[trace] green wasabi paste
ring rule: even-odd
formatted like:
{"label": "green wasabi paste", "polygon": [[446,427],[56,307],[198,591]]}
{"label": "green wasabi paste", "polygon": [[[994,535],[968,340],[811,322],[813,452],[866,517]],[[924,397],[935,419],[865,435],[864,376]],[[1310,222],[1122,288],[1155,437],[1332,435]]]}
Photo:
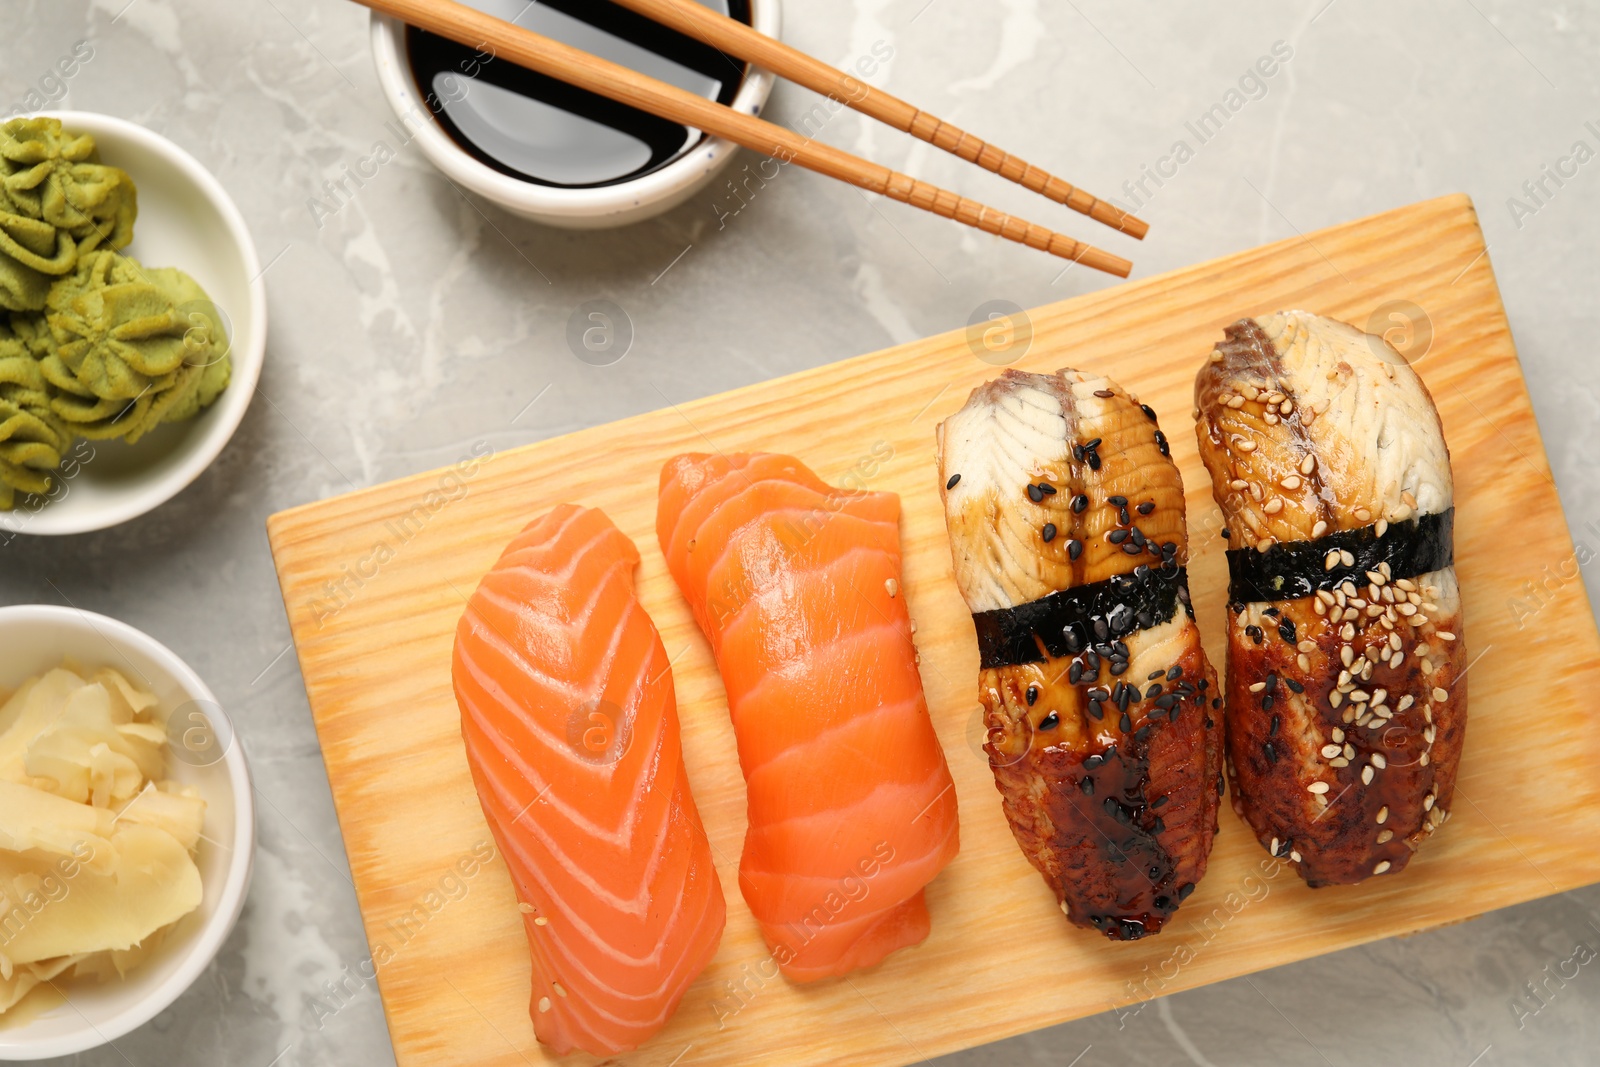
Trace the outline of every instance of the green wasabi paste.
{"label": "green wasabi paste", "polygon": [[158,425],[194,417],[226,388],[232,371],[221,314],[193,278],[176,268],[150,268],[117,251],[131,242],[137,208],[136,186],[125,172],[100,162],[92,137],[68,134],[54,118],[18,118],[0,126],[0,309],[11,311],[9,328],[0,314],[0,511],[13,507],[17,493],[45,494],[74,437],[136,441]]}

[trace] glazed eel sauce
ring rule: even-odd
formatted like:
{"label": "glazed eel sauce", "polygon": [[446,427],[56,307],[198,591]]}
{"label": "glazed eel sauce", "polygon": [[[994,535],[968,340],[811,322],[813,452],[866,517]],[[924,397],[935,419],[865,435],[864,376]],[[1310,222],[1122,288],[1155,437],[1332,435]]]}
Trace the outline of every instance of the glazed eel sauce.
{"label": "glazed eel sauce", "polygon": [[[1088,755],[1046,743],[1053,713],[1026,740],[1032,758],[1049,781],[1076,781],[1076,789],[1045,791],[1054,825],[1080,830],[1088,823],[1090,839],[1116,873],[1115,906],[1077,915],[1070,900],[1062,904],[1070,919],[1083,921],[1115,940],[1135,940],[1158,930],[1195,888],[1192,882],[1178,883],[1175,861],[1158,838],[1165,830],[1161,811],[1172,797],[1148,795],[1151,743],[1158,728],[1176,727],[1189,705],[1193,717],[1205,716],[1204,730],[1215,727],[1211,712],[1222,703],[1213,694],[1211,710],[1206,708],[1208,683],[1203,657],[1197,644],[1166,672],[1126,681],[1129,653],[1124,637],[1170,621],[1180,608],[1192,617],[1185,567],[1176,562],[1175,544],[1157,566],[1141,565],[1134,572],[1056,592],[1027,604],[973,614],[984,672],[1035,663],[1077,691],[1077,700],[1060,700],[1057,706],[1083,708],[1088,737],[1113,734],[1119,739]],[[1024,698],[1029,708],[1039,699],[1038,686],[1030,684]],[[1104,670],[1114,681],[1099,685]],[[1006,758],[991,748],[991,758]]]}

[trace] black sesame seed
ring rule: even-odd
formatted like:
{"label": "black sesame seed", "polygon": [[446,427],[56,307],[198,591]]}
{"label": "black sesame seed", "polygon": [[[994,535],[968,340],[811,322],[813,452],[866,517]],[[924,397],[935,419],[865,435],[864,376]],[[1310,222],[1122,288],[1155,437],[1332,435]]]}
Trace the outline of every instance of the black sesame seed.
{"label": "black sesame seed", "polygon": [[1130,715],[1125,711],[1120,715],[1119,722],[1119,729],[1124,733],[1128,733],[1132,731],[1132,725]]}
{"label": "black sesame seed", "polygon": [[1285,683],[1293,692],[1299,694],[1304,693],[1305,689],[1304,685],[1293,679],[1286,678]]}
{"label": "black sesame seed", "polygon": [[1051,730],[1056,728],[1059,724],[1059,716],[1056,711],[1052,711],[1039,723],[1039,729],[1044,730]]}
{"label": "black sesame seed", "polygon": [[1162,677],[1164,672],[1159,669],[1151,672],[1147,675],[1147,681],[1152,681]]}
{"label": "black sesame seed", "polygon": [[[1187,883],[1177,889],[1177,895],[1180,901],[1184,901],[1191,895],[1195,888],[1195,883]],[[1221,782],[1219,777],[1219,794]]]}
{"label": "black sesame seed", "polygon": [[1160,695],[1163,691],[1162,685],[1158,682],[1151,684],[1145,693],[1145,699],[1152,699]]}
{"label": "black sesame seed", "polygon": [[1220,536],[1224,539],[1230,539],[1231,535],[1229,530],[1225,527],[1220,530]]}
{"label": "black sesame seed", "polygon": [[1099,471],[1102,466],[1102,461],[1097,452],[1087,452],[1086,457],[1087,461],[1092,471]]}
{"label": "black sesame seed", "polygon": [[[1218,774],[1216,789],[1219,796],[1224,794],[1225,790],[1225,780],[1223,774]],[[1184,895],[1184,891],[1180,889],[1180,896]]]}
{"label": "black sesame seed", "polygon": [[1213,710],[1220,709],[1222,702],[1222,698],[1218,697],[1212,699],[1212,706]]}
{"label": "black sesame seed", "polygon": [[1165,708],[1158,708],[1148,713],[1147,719],[1152,722],[1159,722],[1166,718],[1167,712]]}
{"label": "black sesame seed", "polygon": [[954,488],[959,482],[962,476],[958,473],[950,476],[946,484],[947,491]]}
{"label": "black sesame seed", "polygon": [[1279,609],[1275,607],[1269,607],[1262,610],[1262,614],[1273,617],[1278,617],[1280,613]]}
{"label": "black sesame seed", "polygon": [[1092,796],[1094,793],[1094,780],[1092,776],[1085,775],[1080,782],[1080,789],[1085,796]]}
{"label": "black sesame seed", "polygon": [[1183,666],[1174,664],[1166,673],[1167,680],[1175,680],[1181,677],[1183,673]]}
{"label": "black sesame seed", "polygon": [[1070,684],[1076,685],[1080,681],[1083,671],[1083,666],[1081,662],[1075,661],[1069,667],[1068,677]]}
{"label": "black sesame seed", "polygon": [[1147,404],[1140,404],[1141,409],[1151,421],[1155,421],[1157,417],[1153,408]]}
{"label": "black sesame seed", "polygon": [[1105,617],[1096,617],[1093,622],[1093,628],[1095,635],[1100,641],[1104,641],[1109,635],[1109,628]]}
{"label": "black sesame seed", "polygon": [[1028,685],[1025,696],[1027,704],[1031,706],[1035,703],[1039,695],[1038,687],[1034,685]]}
{"label": "black sesame seed", "polygon": [[1115,676],[1122,674],[1128,669],[1129,665],[1128,661],[1119,659],[1112,662],[1109,669],[1111,674]]}
{"label": "black sesame seed", "polygon": [[1106,760],[1103,756],[1096,754],[1088,756],[1084,759],[1083,764],[1084,768],[1092,770],[1103,764]]}
{"label": "black sesame seed", "polygon": [[1271,718],[1269,726],[1269,737],[1278,735],[1281,722],[1279,715],[1274,714]]}
{"label": "black sesame seed", "polygon": [[1153,613],[1148,610],[1140,610],[1136,615],[1136,620],[1140,629],[1145,629],[1151,628],[1155,622]]}
{"label": "black sesame seed", "polygon": [[1091,702],[1087,709],[1090,716],[1097,721],[1103,719],[1103,710],[1098,702]]}
{"label": "black sesame seed", "polygon": [[1124,553],[1131,556],[1141,554],[1142,550],[1138,544],[1130,541],[1121,545],[1121,549]]}
{"label": "black sesame seed", "polygon": [[1198,681],[1197,686],[1198,691],[1205,692],[1209,687],[1209,679],[1203,678]]}
{"label": "black sesame seed", "polygon": [[1119,508],[1119,524],[1125,526],[1131,524],[1131,517],[1126,507]]}
{"label": "black sesame seed", "polygon": [[1130,529],[1129,534],[1131,540],[1134,544],[1142,549],[1147,540],[1142,531],[1136,525]]}
{"label": "black sesame seed", "polygon": [[1108,540],[1113,544],[1120,544],[1127,540],[1129,534],[1127,530],[1119,529],[1114,529],[1108,535]]}
{"label": "black sesame seed", "polygon": [[1142,744],[1146,742],[1152,730],[1152,726],[1147,723],[1139,728],[1134,735],[1136,743]]}
{"label": "black sesame seed", "polygon": [[[1155,820],[1152,827],[1152,833],[1159,834],[1165,831],[1165,827],[1164,820],[1158,816]],[[1157,907],[1164,908],[1168,906],[1169,902],[1165,896],[1156,898]]]}
{"label": "black sesame seed", "polygon": [[1264,639],[1264,635],[1261,628],[1252,624],[1245,627],[1245,633],[1253,640],[1255,644],[1260,645]]}
{"label": "black sesame seed", "polygon": [[1284,620],[1279,626],[1278,631],[1281,639],[1290,644],[1297,644],[1297,634],[1295,625],[1292,620]]}
{"label": "black sesame seed", "polygon": [[1152,802],[1149,806],[1153,809],[1158,809],[1167,804],[1170,800],[1170,796],[1166,795],[1162,795]]}
{"label": "black sesame seed", "polygon": [[1162,542],[1161,549],[1163,557],[1175,557],[1178,550],[1178,545],[1172,541]]}
{"label": "black sesame seed", "polygon": [[1102,442],[1102,438],[1097,437],[1085,443],[1082,447],[1087,451],[1091,451],[1097,448]]}
{"label": "black sesame seed", "polygon": [[1278,681],[1278,677],[1276,672],[1269,672],[1265,680],[1265,692],[1270,693],[1275,691]]}
{"label": "black sesame seed", "polygon": [[1278,760],[1278,754],[1274,746],[1270,741],[1263,744],[1263,752],[1268,762],[1275,765]]}
{"label": "black sesame seed", "polygon": [[1108,389],[1099,389],[1094,392],[1095,396],[1100,398],[1107,399],[1114,397],[1114,392]]}
{"label": "black sesame seed", "polygon": [[1137,511],[1142,515],[1148,515],[1153,512],[1155,505],[1153,501],[1147,501],[1137,506]]}
{"label": "black sesame seed", "polygon": [[1063,637],[1068,653],[1076,655],[1083,647],[1083,639],[1077,627],[1068,623],[1063,629]]}
{"label": "black sesame seed", "polygon": [[1088,691],[1087,696],[1090,701],[1104,701],[1110,698],[1110,694],[1104,687],[1096,687]]}
{"label": "black sesame seed", "polygon": [[1083,547],[1082,542],[1076,539],[1071,539],[1068,544],[1068,554],[1070,559],[1076,561],[1081,555]]}
{"label": "black sesame seed", "polygon": [[1075,460],[1081,462],[1085,456],[1085,451],[1082,445],[1075,445],[1073,449],[1073,455]]}
{"label": "black sesame seed", "polygon": [[1156,443],[1161,454],[1165,457],[1170,457],[1170,448],[1167,440],[1164,434],[1158,429],[1154,434]]}
{"label": "black sesame seed", "polygon": [[1083,494],[1074,495],[1071,506],[1074,513],[1082,513],[1087,507],[1089,503],[1088,497]]}
{"label": "black sesame seed", "polygon": [[1164,710],[1170,710],[1182,697],[1176,693],[1168,693],[1158,697],[1155,702],[1158,707]]}
{"label": "black sesame seed", "polygon": [[1052,523],[1047,523],[1042,527],[1041,534],[1042,538],[1045,543],[1051,543],[1057,535],[1057,527]]}
{"label": "black sesame seed", "polygon": [[1263,696],[1261,706],[1265,710],[1270,710],[1275,702],[1275,697],[1270,693],[1268,693]]}
{"label": "black sesame seed", "polygon": [[1051,484],[1042,482],[1038,486],[1039,490],[1046,496],[1054,495],[1057,493],[1057,489]]}
{"label": "black sesame seed", "polygon": [[1128,502],[1126,496],[1117,495],[1113,495],[1106,498],[1109,505],[1120,507],[1125,506]]}
{"label": "black sesame seed", "polygon": [[1044,495],[1037,485],[1029,483],[1026,490],[1029,499],[1037,504],[1042,501]]}

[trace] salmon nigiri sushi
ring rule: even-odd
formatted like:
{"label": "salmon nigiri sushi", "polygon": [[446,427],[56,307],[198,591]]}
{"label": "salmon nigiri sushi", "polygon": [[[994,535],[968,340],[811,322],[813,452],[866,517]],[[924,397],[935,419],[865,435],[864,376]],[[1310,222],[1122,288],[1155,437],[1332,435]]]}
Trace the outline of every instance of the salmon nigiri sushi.
{"label": "salmon nigiri sushi", "polygon": [[634,595],[633,572],[640,558],[634,544],[599,511],[564,504],[523,529],[476,589],[458,626],[452,670],[468,761],[487,820],[512,876],[532,956],[532,1017],[538,1039],[561,1055],[575,1048],[603,1056],[635,1048],[659,1029],[718,948],[726,904],[685,772],[671,671],[658,632]]}
{"label": "salmon nigiri sushi", "polygon": [[900,594],[899,500],[893,493],[835,490],[793,457],[766,454],[715,456],[693,454],[669,460],[662,474],[656,530],[670,568],[712,647],[724,682],[748,793],[748,827],[740,869],[740,887],[782,972],[795,981],[810,981],[874,965],[897,949],[922,942],[931,928],[923,889],[958,852],[957,795],[925,703],[905,600]]}

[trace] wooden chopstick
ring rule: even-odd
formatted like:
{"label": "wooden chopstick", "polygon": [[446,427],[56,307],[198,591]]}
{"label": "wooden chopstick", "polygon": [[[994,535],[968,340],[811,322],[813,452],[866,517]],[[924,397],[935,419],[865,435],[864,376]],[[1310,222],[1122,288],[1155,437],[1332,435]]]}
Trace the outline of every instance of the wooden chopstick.
{"label": "wooden chopstick", "polygon": [[756,152],[809,169],[1022,244],[1124,278],[1132,271],[1129,261],[1050,230],[850,154],[716,102],[450,0],[356,0],[363,5],[427,31],[475,48],[492,47],[499,56],[532,70],[677,123],[716,135]]}
{"label": "wooden chopstick", "polygon": [[1149,228],[1144,221],[891,95],[740,22],[692,0],[615,0],[619,5],[826,96],[1136,238],[1143,239]]}

